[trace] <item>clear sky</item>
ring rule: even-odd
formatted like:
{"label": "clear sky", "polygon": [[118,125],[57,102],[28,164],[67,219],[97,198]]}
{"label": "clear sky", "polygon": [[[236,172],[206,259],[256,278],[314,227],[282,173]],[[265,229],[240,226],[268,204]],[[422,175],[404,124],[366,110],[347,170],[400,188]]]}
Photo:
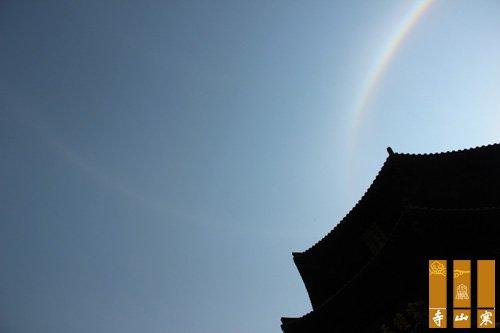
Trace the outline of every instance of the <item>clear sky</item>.
{"label": "clear sky", "polygon": [[0,333],[102,333],[106,332],[231,333],[280,332],[280,315],[299,316],[311,310],[305,290],[290,253],[307,249],[328,232],[362,195],[385,159],[387,145],[399,152],[434,152],[500,142],[500,1],[436,1],[415,17],[421,3],[412,1],[115,1],[89,0],[81,1],[0,1]]}

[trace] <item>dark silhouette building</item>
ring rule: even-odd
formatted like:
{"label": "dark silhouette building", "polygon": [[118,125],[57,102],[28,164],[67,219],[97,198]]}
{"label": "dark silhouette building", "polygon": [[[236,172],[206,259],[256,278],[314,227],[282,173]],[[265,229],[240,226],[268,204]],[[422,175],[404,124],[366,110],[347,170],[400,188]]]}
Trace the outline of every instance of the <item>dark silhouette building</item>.
{"label": "dark silhouette building", "polygon": [[299,318],[282,318],[282,328],[285,333],[296,332],[372,332],[425,331],[427,327],[427,267],[429,258],[495,258],[500,248],[498,238],[500,226],[500,186],[500,144],[495,144],[464,150],[431,154],[407,154],[395,153],[388,147],[389,155],[372,184],[352,210],[340,221],[330,233],[309,249],[300,253],[293,253],[293,259],[303,280],[312,305],[313,311]]}

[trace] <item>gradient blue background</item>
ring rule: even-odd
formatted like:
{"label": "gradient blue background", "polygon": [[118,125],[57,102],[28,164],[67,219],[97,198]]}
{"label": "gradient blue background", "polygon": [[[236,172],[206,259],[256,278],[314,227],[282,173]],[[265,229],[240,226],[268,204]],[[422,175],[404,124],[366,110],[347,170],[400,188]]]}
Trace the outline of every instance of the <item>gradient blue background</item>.
{"label": "gradient blue background", "polygon": [[[352,133],[353,110],[367,74],[415,2],[409,1],[196,1],[85,1],[1,1],[0,11],[0,333],[136,332],[215,333],[280,332],[279,316],[299,316],[311,310],[306,292],[292,261],[291,252],[305,250],[327,233],[361,196],[386,158],[386,145],[400,152],[431,152],[468,147],[500,141],[500,2],[491,1],[440,1],[433,4],[405,40],[382,79],[357,136]],[[359,143],[351,150],[353,136]]]}

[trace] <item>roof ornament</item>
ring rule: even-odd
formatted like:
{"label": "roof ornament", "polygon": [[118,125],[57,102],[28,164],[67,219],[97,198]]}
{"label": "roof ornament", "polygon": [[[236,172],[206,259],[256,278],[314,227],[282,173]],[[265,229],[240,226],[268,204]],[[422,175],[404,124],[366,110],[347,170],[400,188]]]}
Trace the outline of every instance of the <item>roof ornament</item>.
{"label": "roof ornament", "polygon": [[393,155],[394,153],[394,152],[391,147],[387,147],[387,151],[389,155]]}

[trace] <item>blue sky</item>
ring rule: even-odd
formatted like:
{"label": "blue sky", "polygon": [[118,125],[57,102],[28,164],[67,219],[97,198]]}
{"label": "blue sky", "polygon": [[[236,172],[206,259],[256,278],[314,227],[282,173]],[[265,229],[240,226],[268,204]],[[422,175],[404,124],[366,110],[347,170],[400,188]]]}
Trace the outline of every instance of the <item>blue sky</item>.
{"label": "blue sky", "polygon": [[387,145],[400,152],[434,152],[498,142],[500,130],[500,3],[489,1],[435,1],[406,36],[380,79],[356,134],[352,130],[354,108],[367,76],[404,19],[419,2],[407,1],[198,1],[3,1],[0,5],[0,224],[0,332],[32,332],[183,332],[280,332],[279,316],[299,316],[311,310],[305,289],[292,261],[291,252],[305,250],[328,232],[362,195],[385,159]]}

